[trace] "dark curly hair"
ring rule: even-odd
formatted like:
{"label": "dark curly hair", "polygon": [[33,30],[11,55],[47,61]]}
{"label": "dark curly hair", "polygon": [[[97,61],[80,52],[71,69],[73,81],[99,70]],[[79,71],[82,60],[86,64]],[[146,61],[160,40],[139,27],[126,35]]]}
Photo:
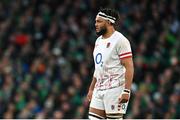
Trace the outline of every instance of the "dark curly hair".
{"label": "dark curly hair", "polygon": [[[109,8],[102,8],[98,11],[101,12],[102,12],[109,16],[115,17],[116,18],[115,23],[116,24],[117,24],[120,18],[119,12],[113,9]],[[112,24],[113,24],[113,23],[112,22]]]}

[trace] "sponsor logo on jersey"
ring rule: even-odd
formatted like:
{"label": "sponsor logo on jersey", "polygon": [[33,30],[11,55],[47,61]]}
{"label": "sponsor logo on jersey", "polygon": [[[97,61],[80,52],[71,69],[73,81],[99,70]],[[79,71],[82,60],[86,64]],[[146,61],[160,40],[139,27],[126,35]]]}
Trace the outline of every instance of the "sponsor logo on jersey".
{"label": "sponsor logo on jersey", "polygon": [[98,53],[95,58],[96,65],[97,64],[98,64],[102,62],[102,54],[100,53]]}

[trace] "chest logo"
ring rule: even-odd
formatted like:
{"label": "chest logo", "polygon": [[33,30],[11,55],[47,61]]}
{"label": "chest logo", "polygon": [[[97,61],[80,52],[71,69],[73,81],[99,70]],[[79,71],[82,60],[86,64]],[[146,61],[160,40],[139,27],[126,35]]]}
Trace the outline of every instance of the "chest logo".
{"label": "chest logo", "polygon": [[106,48],[109,48],[110,46],[110,42],[108,42],[106,46]]}

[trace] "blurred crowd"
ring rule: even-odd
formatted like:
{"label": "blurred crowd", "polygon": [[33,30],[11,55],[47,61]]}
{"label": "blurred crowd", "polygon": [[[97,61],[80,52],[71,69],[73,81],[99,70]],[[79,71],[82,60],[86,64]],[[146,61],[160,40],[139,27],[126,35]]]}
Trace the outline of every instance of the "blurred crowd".
{"label": "blurred crowd", "polygon": [[0,118],[54,118],[58,119],[62,118],[77,119],[88,118],[88,108],[89,104],[86,99],[86,95],[93,75],[94,65],[92,53],[94,47],[94,43],[97,37],[94,30],[95,17],[100,7],[106,7],[113,8],[119,11],[120,15],[120,20],[117,29],[129,39],[132,47],[135,70],[134,80],[132,88],[131,98],[125,118],[162,118],[171,119],[180,118],[180,27],[180,15],[178,9],[180,7],[177,0],[100,0],[102,1],[94,0],[1,0],[0,3]]}

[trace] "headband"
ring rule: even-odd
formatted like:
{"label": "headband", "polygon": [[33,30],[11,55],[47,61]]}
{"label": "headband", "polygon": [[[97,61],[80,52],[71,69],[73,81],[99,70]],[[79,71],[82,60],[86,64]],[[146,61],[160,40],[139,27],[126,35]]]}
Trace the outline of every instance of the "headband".
{"label": "headband", "polygon": [[116,18],[105,14],[106,13],[100,12],[97,14],[97,17],[100,17],[106,20],[108,20],[112,23],[115,23]]}

